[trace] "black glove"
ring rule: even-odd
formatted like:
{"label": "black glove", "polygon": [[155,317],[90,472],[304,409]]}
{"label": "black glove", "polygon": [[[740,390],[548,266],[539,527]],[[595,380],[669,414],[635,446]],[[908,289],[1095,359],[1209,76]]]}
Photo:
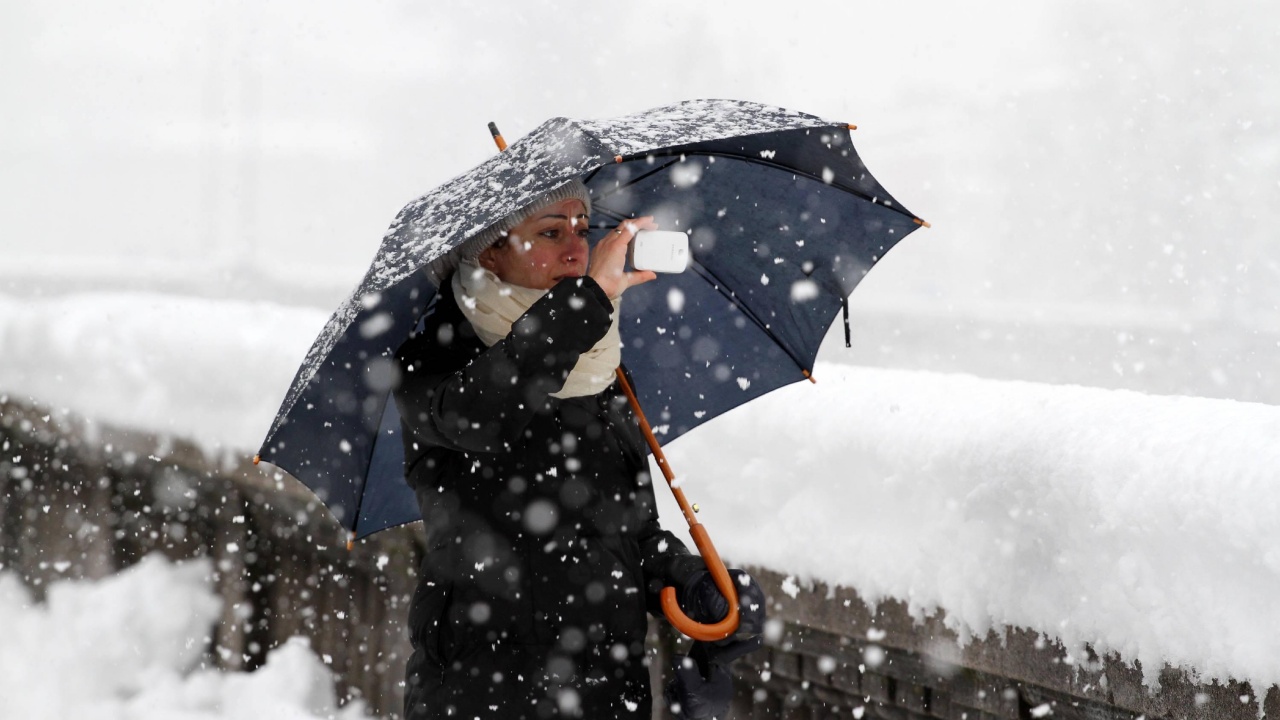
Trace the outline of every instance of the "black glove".
{"label": "black glove", "polygon": [[[728,603],[715,584],[714,579],[709,571],[701,570],[691,575],[678,593],[678,600],[682,609],[690,619],[705,624],[718,622],[728,614]],[[738,569],[728,569],[739,598],[739,627],[735,634],[718,642],[723,644],[750,639],[763,633],[766,617],[766,598],[758,583],[745,572]]]}
{"label": "black glove", "polygon": [[664,696],[670,709],[677,717],[704,720],[727,717],[733,693],[732,679],[727,669],[719,665],[709,665],[709,674],[704,676],[697,663],[691,658],[677,657],[671,680],[665,685]]}
{"label": "black glove", "polygon": [[[664,691],[664,696],[675,716],[697,720],[727,717],[733,693],[732,678],[727,668],[734,660],[762,647],[762,636],[766,615],[766,600],[760,585],[744,571],[730,568],[729,573],[735,585],[739,600],[739,627],[735,634],[715,642],[694,641],[688,657],[678,657],[671,678]],[[678,590],[677,597],[682,609],[689,618],[697,622],[707,624],[721,621],[728,613],[728,603],[717,587],[709,571],[704,569],[691,574]]]}
{"label": "black glove", "polygon": [[760,648],[764,639],[758,636],[747,640],[712,643],[695,641],[688,657],[677,657],[672,676],[664,691],[664,696],[674,715],[700,720],[707,718],[727,718],[731,699],[733,695],[732,677],[727,668],[734,660]]}

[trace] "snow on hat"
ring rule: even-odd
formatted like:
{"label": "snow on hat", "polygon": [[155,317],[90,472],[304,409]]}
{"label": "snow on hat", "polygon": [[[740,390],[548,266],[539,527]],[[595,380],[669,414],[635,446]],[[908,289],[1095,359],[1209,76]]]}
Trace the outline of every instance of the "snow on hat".
{"label": "snow on hat", "polygon": [[590,191],[579,179],[572,179],[544,194],[525,206],[515,211],[464,241],[444,255],[428,264],[425,269],[432,282],[438,287],[451,275],[463,259],[476,260],[481,253],[507,235],[510,230],[531,217],[540,210],[561,201],[575,199],[582,201],[589,216],[591,209]]}

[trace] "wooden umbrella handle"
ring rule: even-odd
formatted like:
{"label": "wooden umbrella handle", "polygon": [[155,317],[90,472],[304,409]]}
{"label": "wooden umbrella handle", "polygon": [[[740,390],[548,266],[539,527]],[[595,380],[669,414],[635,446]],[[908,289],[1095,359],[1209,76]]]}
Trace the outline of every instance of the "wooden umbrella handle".
{"label": "wooden umbrella handle", "polygon": [[664,587],[661,593],[661,604],[666,617],[676,629],[695,640],[706,641],[721,640],[735,633],[739,625],[739,601],[734,583],[703,525],[697,521],[696,517],[681,489],[675,485],[675,477],[640,407],[638,400],[620,366],[615,373],[637,417],[640,427],[659,466],[688,523],[690,533],[717,587],[728,603],[728,614],[718,622],[707,624],[690,619],[679,607],[675,587]]}
{"label": "wooden umbrella handle", "polygon": [[708,624],[700,623],[686,616],[678,604],[676,589],[669,586],[663,588],[660,599],[664,614],[675,628],[693,639],[703,641],[714,641],[723,639],[735,633],[739,625],[739,603],[736,589],[733,581],[702,524],[690,525],[690,532],[711,574],[716,586],[728,602],[728,614],[718,622]]}

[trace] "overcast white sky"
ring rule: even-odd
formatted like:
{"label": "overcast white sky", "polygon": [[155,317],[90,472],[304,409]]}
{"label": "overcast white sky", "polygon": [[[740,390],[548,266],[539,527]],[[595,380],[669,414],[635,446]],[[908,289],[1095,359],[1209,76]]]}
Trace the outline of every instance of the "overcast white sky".
{"label": "overcast white sky", "polygon": [[1252,317],[1276,310],[1280,271],[1273,240],[1280,215],[1280,138],[1277,127],[1280,12],[1265,3],[1073,2],[1018,3],[530,2],[459,4],[404,2],[9,1],[0,10],[0,257],[15,271],[171,260],[227,275],[247,266],[328,273],[354,285],[400,206],[493,153],[484,124],[494,119],[512,141],[550,116],[609,117],[692,97],[734,97],[774,104],[860,125],[854,139],[873,172],[910,210],[936,224],[893,251],[867,282],[868,292],[936,299],[1138,304]]}

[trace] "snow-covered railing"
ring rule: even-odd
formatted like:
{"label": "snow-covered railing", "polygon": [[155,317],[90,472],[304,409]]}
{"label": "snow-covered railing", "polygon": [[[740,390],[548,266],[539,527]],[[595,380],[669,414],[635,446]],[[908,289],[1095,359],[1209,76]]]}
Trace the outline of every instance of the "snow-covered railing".
{"label": "snow-covered railing", "polygon": [[1140,669],[1141,684],[1153,694],[1162,687],[1166,667],[1207,684],[1250,683],[1236,698],[1243,710],[1257,714],[1259,696],[1271,697],[1269,710],[1280,713],[1280,539],[1280,407],[1225,401],[818,364],[815,385],[798,383],[745,406],[674,442],[667,453],[723,555],[735,562],[773,569],[806,581],[855,589],[866,603],[901,602],[908,615],[922,622],[935,615],[960,648],[1011,627],[1031,632],[1077,661],[1097,654]]}
{"label": "snow-covered railing", "polygon": [[961,644],[944,611],[920,620],[906,601],[886,600],[871,604],[854,590],[820,583],[806,583],[772,570],[751,568],[770,598],[772,616],[764,651],[749,656],[735,667],[734,718],[882,718],[886,720],[996,720],[1024,720],[1050,717],[1059,720],[1124,720],[1190,718],[1249,720],[1276,716],[1280,693],[1273,685],[1264,700],[1267,713],[1262,714],[1257,695],[1268,691],[1241,682],[1211,683],[1187,672],[1168,668],[1159,673],[1160,688],[1150,687],[1141,670],[1117,654],[1099,655],[1087,644],[1076,653],[1036,632],[1007,626]]}
{"label": "snow-covered railing", "polygon": [[[1008,627],[1034,633],[1050,646],[1061,643],[1076,660],[1093,652],[1141,668],[1144,694],[1163,686],[1162,667],[1211,683],[1250,682],[1246,709],[1280,678],[1280,549],[1280,409],[1270,405],[981,379],[963,376],[818,364],[816,385],[798,384],[763,397],[674,442],[667,452],[723,554],[732,561],[855,591],[868,603],[902,602],[913,619],[937,618],[962,647]],[[5,421],[25,417],[35,434],[77,448],[97,470],[82,471],[71,511],[40,497],[65,498],[69,474],[0,453],[0,476],[20,499],[0,497],[0,543],[6,556],[26,552],[36,579],[70,562],[68,573],[100,574],[118,567],[135,535],[113,537],[102,517],[139,519],[147,506],[126,498],[123,511],[96,482],[187,482],[257,477],[262,492],[276,492],[271,475],[244,469],[299,359],[327,314],[306,308],[149,295],[100,294],[20,301],[0,296],[0,390],[51,409],[26,411],[16,401],[4,406]],[[318,534],[332,527],[317,509],[308,515]],[[29,530],[38,534],[19,548],[10,541]],[[136,432],[111,431],[76,414]],[[163,439],[173,436],[199,438],[198,446]],[[64,555],[39,567],[56,548]],[[337,539],[321,538],[337,554]],[[662,515],[679,517],[672,503]]]}

